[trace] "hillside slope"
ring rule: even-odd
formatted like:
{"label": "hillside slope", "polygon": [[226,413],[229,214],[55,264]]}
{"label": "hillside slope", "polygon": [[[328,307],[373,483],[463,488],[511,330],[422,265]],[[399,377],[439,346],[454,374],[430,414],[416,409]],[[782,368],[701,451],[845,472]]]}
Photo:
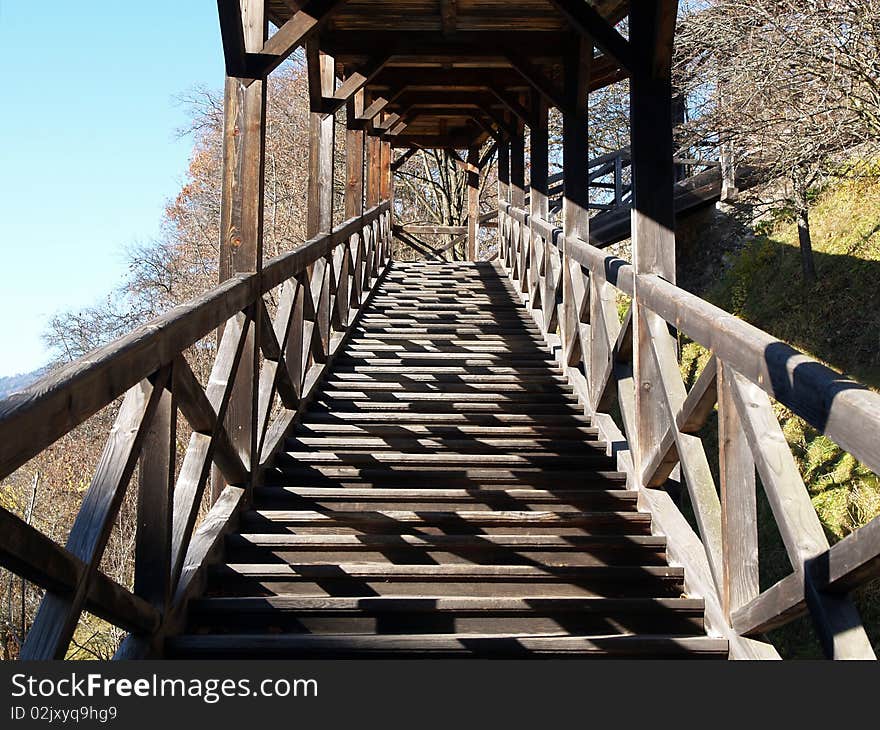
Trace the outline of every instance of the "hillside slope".
{"label": "hillside slope", "polygon": [[[811,224],[818,280],[812,284],[803,282],[796,226],[783,210],[749,231],[730,222],[725,232],[723,216],[716,214],[700,249],[682,268],[691,274],[683,284],[701,296],[873,388],[880,388],[880,179],[844,180],[817,195],[811,210]],[[779,417],[811,494],[812,501],[832,543],[880,513],[880,480],[852,457],[778,404]],[[791,570],[765,501],[761,503],[762,588],[768,586]],[[817,651],[808,622],[802,621],[775,633],[772,638],[784,655],[813,656]],[[877,651],[880,647],[880,585],[876,582],[863,590],[857,601]],[[691,378],[706,351],[691,342],[683,347],[683,371]],[[717,423],[708,424],[704,435],[710,452],[717,441]],[[712,262],[714,274],[706,276],[706,262]]]}

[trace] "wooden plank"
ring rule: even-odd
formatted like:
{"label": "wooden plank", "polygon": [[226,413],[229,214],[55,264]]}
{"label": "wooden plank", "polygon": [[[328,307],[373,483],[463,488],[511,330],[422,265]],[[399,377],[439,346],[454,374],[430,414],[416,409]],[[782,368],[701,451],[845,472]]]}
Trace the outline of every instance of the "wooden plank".
{"label": "wooden plank", "polygon": [[759,595],[759,556],[755,464],[733,397],[729,380],[729,367],[720,362],[718,368],[717,384],[719,423],[719,458],[720,496],[722,507],[722,545],[723,579],[721,595],[724,612],[728,617]]}
{"label": "wooden plank", "polygon": [[156,378],[155,384],[145,380],[127,393],[103,451],[100,461],[70,533],[66,548],[69,553],[83,562],[85,566],[71,594],[46,593],[21,650],[21,658],[30,660],[61,659],[65,656],[105,548],[131,476],[137,466],[140,449],[147,435],[152,418],[159,404],[169,374],[167,371]]}

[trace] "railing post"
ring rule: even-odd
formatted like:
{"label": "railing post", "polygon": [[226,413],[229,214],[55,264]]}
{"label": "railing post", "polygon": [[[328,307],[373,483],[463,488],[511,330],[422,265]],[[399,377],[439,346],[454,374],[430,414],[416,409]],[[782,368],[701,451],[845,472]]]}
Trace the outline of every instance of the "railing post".
{"label": "railing post", "polygon": [[468,148],[467,163],[467,261],[476,261],[477,253],[477,238],[479,207],[479,180],[480,176],[479,159],[479,148],[475,147]]}
{"label": "railing post", "polygon": [[737,410],[730,382],[733,374],[729,366],[719,360],[717,365],[718,433],[722,543],[722,606],[728,621],[733,613],[759,595],[759,547],[758,543],[755,462]]}
{"label": "railing post", "polygon": [[[264,157],[265,145],[266,86],[263,80],[254,80],[246,86],[239,78],[227,77],[225,84],[223,178],[221,198],[221,221],[219,267],[219,281],[223,282],[239,272],[261,272],[263,256]],[[247,468],[253,473],[257,464],[257,437],[256,418],[259,371],[259,322],[249,333],[227,414],[226,425],[230,438]],[[263,0],[240,0],[246,52],[260,52],[268,34]],[[212,502],[222,491],[226,482],[216,469],[212,483]]]}
{"label": "railing post", "polygon": [[[535,225],[535,218],[547,219],[549,210],[548,187],[548,108],[545,101],[540,97],[535,100],[535,116],[530,131],[530,217],[528,255],[528,282],[529,306],[533,309],[542,309],[543,289],[543,281],[542,277],[545,273],[544,247]],[[546,333],[548,324],[542,318],[542,326]]]}
{"label": "railing post", "polygon": [[[566,97],[571,112],[563,115],[563,234],[563,313],[560,324],[563,346],[563,356],[568,364],[574,364],[575,344],[581,321],[588,315],[575,300],[573,284],[584,279],[580,265],[570,260],[567,254],[567,240],[573,236],[589,242],[589,136],[587,108],[592,45],[579,36],[573,42],[566,59],[564,80]],[[584,352],[584,360],[589,361]]]}
{"label": "railing post", "polygon": [[671,95],[671,52],[677,2],[672,0],[631,4],[630,37],[634,66],[630,82],[630,108],[633,188],[632,233],[632,253],[635,276],[633,308],[635,333],[634,342],[635,411],[637,430],[635,449],[637,473],[641,475],[646,451],[662,437],[667,422],[661,383],[651,353],[651,339],[671,336],[665,323],[641,306],[639,294],[639,274],[655,274],[675,283],[674,178]]}
{"label": "railing post", "polygon": [[[525,159],[524,124],[518,120],[515,126],[517,133],[511,138],[510,155],[510,201],[512,206],[523,209],[525,199]],[[512,265],[516,285],[521,293],[525,291],[526,281],[525,277],[526,265],[524,242],[525,236],[522,224],[511,219],[510,223],[511,231],[511,238],[513,249],[511,253]]]}
{"label": "railing post", "polygon": [[506,223],[502,218],[500,202],[509,202],[510,184],[510,140],[505,137],[498,145],[498,173],[497,192],[498,208],[497,227],[499,251],[499,258],[508,268],[510,263],[508,240],[505,233]]}
{"label": "railing post", "polygon": [[322,98],[333,96],[335,86],[334,59],[320,50],[315,39],[307,43],[307,54],[310,94],[312,100],[312,107],[309,117],[309,153],[307,235],[310,238],[322,232],[328,232],[332,229],[333,211],[333,173],[335,120],[333,114],[324,114],[320,107]]}

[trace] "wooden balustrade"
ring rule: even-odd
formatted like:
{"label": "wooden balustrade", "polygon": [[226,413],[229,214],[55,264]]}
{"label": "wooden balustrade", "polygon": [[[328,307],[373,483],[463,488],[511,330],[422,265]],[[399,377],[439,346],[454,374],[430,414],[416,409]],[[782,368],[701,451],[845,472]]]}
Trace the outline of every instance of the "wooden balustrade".
{"label": "wooden balustrade", "polygon": [[[0,478],[5,477],[120,396],[123,402],[64,549],[5,509],[0,508],[0,564],[47,590],[22,650],[22,659],[64,658],[83,609],[132,633],[120,655],[143,655],[160,640],[182,608],[215,545],[260,478],[261,467],[275,453],[361,311],[390,257],[390,204],[384,202],[328,233],[316,236],[294,250],[267,262],[260,274],[239,274],[195,300],[175,309],[0,403]],[[252,380],[236,378],[247,338],[255,332],[263,357],[257,393],[245,394],[257,404],[255,450],[242,453],[231,440],[223,421],[234,389],[247,386]],[[131,591],[102,573],[99,565],[128,486],[138,467],[138,508],[134,584]],[[183,357],[185,350],[221,326],[222,334],[208,383],[203,387]],[[228,485],[197,530],[196,519],[214,466]],[[179,412],[193,431],[176,479],[176,421]],[[278,304],[273,318],[265,301],[270,292]]]}
{"label": "wooden balustrade", "polygon": [[[771,404],[771,397],[796,413],[875,472],[880,472],[880,396],[747,323],[653,274],[636,274],[630,264],[553,227],[550,223],[502,201],[499,206],[502,262],[526,300],[537,291],[556,291],[556,297],[530,309],[615,454],[659,530],[668,535],[670,556],[685,567],[689,590],[705,598],[708,628],[730,640],[731,657],[767,658],[777,656],[772,648],[754,638],[809,611],[826,655],[835,658],[875,658],[849,591],[880,575],[880,517],[830,547]],[[794,573],[762,591],[758,579],[759,557],[755,471],[759,476]],[[711,357],[689,392],[682,379],[670,326],[711,351]],[[648,393],[665,417],[665,430],[657,442],[637,444],[636,387]],[[698,527],[699,541],[669,497],[659,488],[679,465]],[[716,485],[699,432],[718,403],[720,484]],[[653,366],[634,382],[634,322],[642,321],[642,342]],[[565,250],[562,272],[568,280],[563,290],[554,286],[546,243],[558,258]],[[632,299],[630,310],[621,322],[616,301],[619,292]],[[616,402],[620,424],[610,415]]]}

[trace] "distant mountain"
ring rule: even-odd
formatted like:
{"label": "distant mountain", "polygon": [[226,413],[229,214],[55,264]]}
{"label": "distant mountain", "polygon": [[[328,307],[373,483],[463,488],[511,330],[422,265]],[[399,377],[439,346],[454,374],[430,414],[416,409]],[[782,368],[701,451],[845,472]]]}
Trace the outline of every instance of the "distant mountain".
{"label": "distant mountain", "polygon": [[47,368],[44,367],[27,373],[23,373],[10,376],[0,377],[0,400],[1,400],[14,393],[25,389],[37,380],[46,372]]}

